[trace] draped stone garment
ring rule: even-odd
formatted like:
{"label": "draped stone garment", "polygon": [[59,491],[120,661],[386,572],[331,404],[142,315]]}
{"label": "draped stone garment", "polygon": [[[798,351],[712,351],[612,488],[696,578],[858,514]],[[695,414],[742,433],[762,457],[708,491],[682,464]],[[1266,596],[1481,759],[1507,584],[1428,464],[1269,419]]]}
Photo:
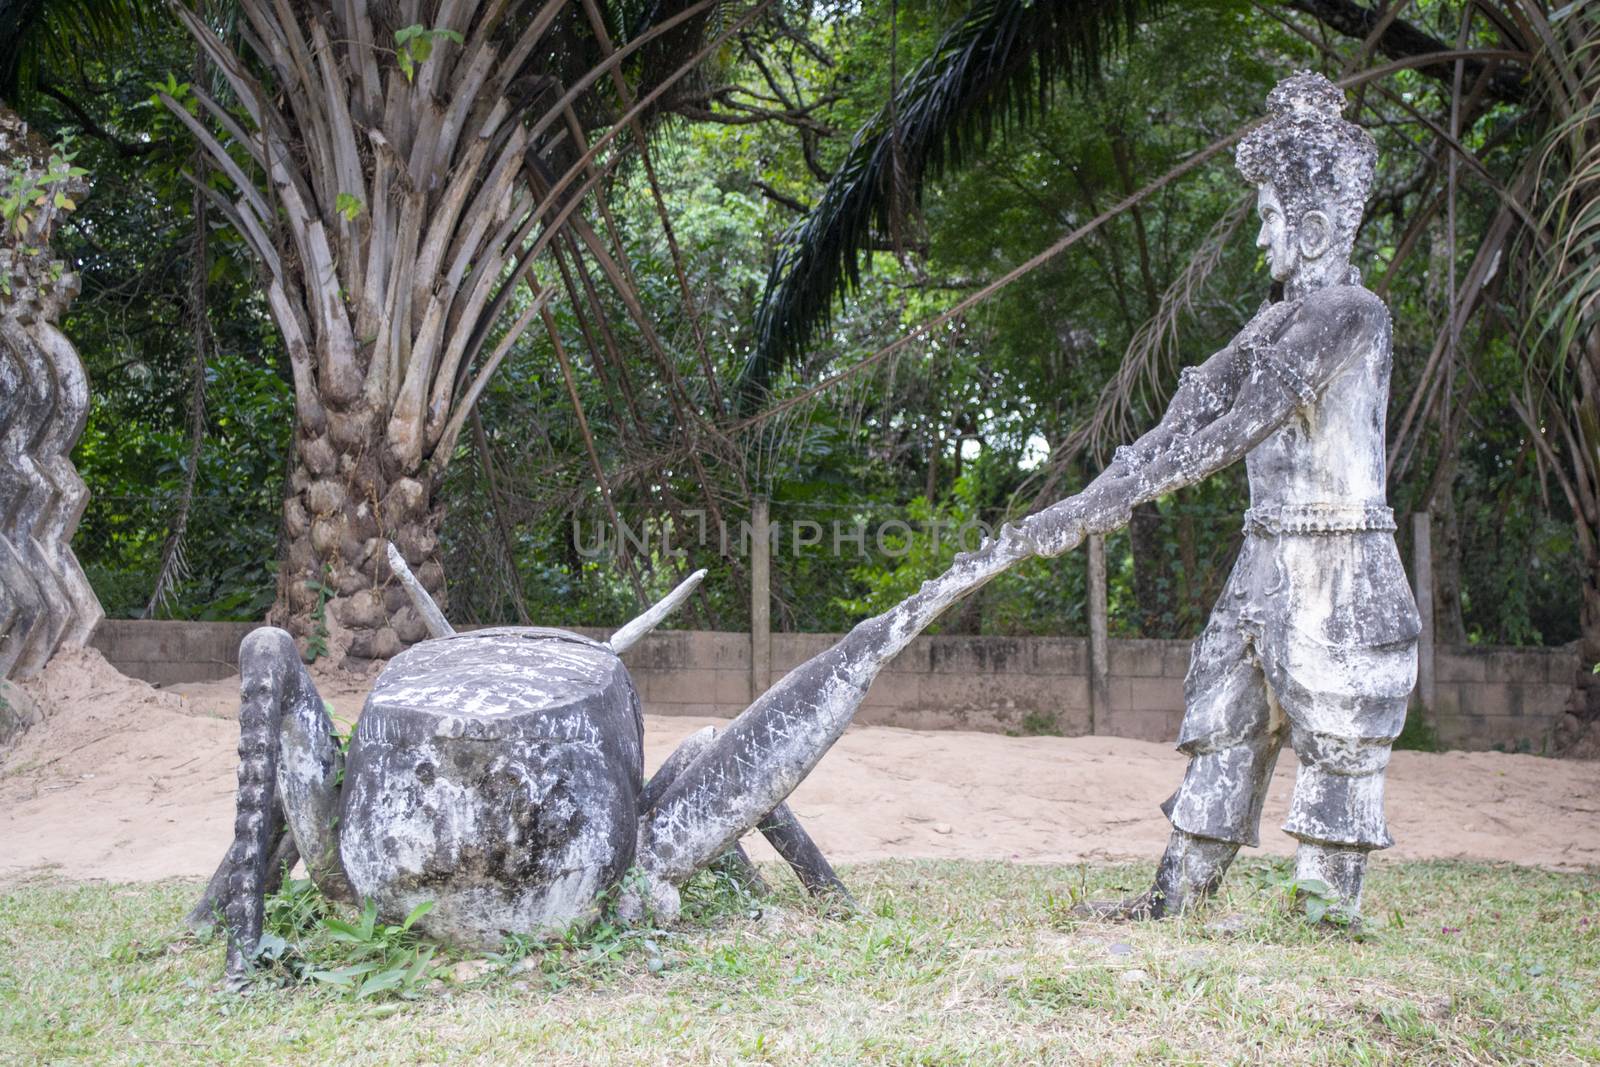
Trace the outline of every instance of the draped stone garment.
{"label": "draped stone garment", "polygon": [[[1184,783],[1164,807],[1176,827],[1200,836],[1256,844],[1261,798],[1282,741],[1291,736],[1302,767],[1286,830],[1303,839],[1370,847],[1391,845],[1382,809],[1382,778],[1392,740],[1401,730],[1415,677],[1419,616],[1393,539],[1394,518],[1385,501],[1385,422],[1391,361],[1390,320],[1379,299],[1357,286],[1338,286],[1315,295],[1314,304],[1359,308],[1338,320],[1358,325],[1326,358],[1309,366],[1278,345],[1239,353],[1263,366],[1300,400],[1291,417],[1246,456],[1252,505],[1245,517],[1245,544],[1205,631],[1193,647],[1179,748],[1194,757]],[[1296,310],[1296,317],[1319,314],[1312,305]]]}

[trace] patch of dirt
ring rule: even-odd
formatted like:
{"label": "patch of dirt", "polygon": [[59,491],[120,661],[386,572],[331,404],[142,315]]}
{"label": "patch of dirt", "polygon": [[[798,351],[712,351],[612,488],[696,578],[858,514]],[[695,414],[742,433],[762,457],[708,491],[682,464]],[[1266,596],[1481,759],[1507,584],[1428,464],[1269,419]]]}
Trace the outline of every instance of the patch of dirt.
{"label": "patch of dirt", "polygon": [[[209,876],[231,839],[237,735],[238,678],[161,690],[120,674],[92,649],[58,655],[41,677],[23,685],[42,718],[0,757],[0,883],[41,876],[78,880],[141,881]],[[994,859],[1045,862],[1156,860],[1169,830],[1157,806],[1180,782],[1186,760],[1169,746],[1118,738],[1011,738],[992,734],[857,727],[850,729],[790,800],[794,809],[832,860],[848,863],[895,857]],[[1390,768],[1388,809],[1397,846],[1383,855],[1396,859],[1462,858],[1571,869],[1600,865],[1600,777],[1593,762],[1496,753],[1398,753]],[[1296,761],[1286,754],[1271,785],[1262,832],[1263,851],[1287,856],[1294,842],[1275,829],[1284,818]],[[358,714],[371,678],[318,668],[313,673],[320,692],[346,723]],[[685,736],[715,719],[646,716],[646,749],[652,769]],[[751,844],[757,859],[775,858],[758,837]]]}

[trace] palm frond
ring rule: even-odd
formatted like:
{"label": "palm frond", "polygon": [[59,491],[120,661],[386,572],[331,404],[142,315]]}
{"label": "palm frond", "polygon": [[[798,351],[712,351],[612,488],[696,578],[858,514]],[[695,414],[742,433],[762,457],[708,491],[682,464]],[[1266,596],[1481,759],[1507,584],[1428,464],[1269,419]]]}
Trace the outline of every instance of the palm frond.
{"label": "palm frond", "polygon": [[1536,347],[1554,353],[1571,353],[1579,338],[1600,332],[1600,42],[1590,39],[1572,49],[1570,57],[1558,57],[1549,50],[1542,58],[1553,68],[1570,70],[1579,90],[1558,104],[1560,117],[1548,134],[1538,158],[1540,185],[1549,190],[1539,222],[1541,231],[1549,236],[1548,244],[1537,254],[1532,302],[1536,312],[1526,321]]}
{"label": "palm frond", "polygon": [[785,235],[770,271],[757,320],[757,346],[741,374],[741,396],[753,397],[830,322],[835,297],[844,299],[859,286],[863,257],[873,236],[889,236],[891,209],[897,198],[896,168],[901,166],[913,201],[920,200],[923,183],[948,168],[960,167],[974,149],[987,143],[997,127],[1025,123],[1044,107],[1055,84],[1064,78],[1085,82],[1094,77],[1103,59],[1129,36],[1137,22],[1161,6],[1159,0],[981,0],[943,35],[931,54],[896,92],[894,101],[858,132],[847,155],[809,215]]}
{"label": "palm frond", "polygon": [[0,0],[0,97],[15,102],[34,87],[42,63],[72,62],[75,56],[107,50],[125,41],[132,29],[158,5],[134,0]]}

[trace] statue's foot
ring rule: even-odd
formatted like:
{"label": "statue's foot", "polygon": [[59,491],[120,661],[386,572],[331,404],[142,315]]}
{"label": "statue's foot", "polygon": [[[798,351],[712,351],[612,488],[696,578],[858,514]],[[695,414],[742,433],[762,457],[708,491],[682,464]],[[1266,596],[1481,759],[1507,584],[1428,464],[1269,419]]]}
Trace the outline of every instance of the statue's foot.
{"label": "statue's foot", "polygon": [[1304,894],[1301,903],[1310,922],[1320,928],[1359,935],[1361,924],[1360,916],[1368,852],[1364,849],[1303,841],[1297,849],[1295,876],[1300,884],[1317,888],[1317,892]]}

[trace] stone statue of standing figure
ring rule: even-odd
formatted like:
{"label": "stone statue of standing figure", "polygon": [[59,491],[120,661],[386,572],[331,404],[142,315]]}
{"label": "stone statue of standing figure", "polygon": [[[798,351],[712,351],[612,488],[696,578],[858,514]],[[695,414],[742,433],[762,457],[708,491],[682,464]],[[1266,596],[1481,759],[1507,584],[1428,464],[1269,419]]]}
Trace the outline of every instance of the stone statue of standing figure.
{"label": "stone statue of standing figure", "polygon": [[1177,746],[1191,758],[1183,783],[1163,807],[1174,829],[1150,890],[1125,902],[1087,905],[1086,912],[1106,917],[1157,918],[1183,913],[1215,890],[1241,845],[1255,845],[1264,796],[1282,743],[1289,739],[1300,764],[1285,831],[1298,840],[1296,878],[1325,882],[1336,901],[1330,915],[1348,922],[1358,919],[1368,852],[1392,845],[1384,814],[1384,774],[1414,686],[1419,618],[1395,544],[1393,514],[1386,505],[1385,426],[1391,364],[1391,321],[1381,299],[1363,287],[1349,257],[1374,177],[1376,147],[1367,132],[1341,118],[1345,94],[1320,75],[1302,73],[1282,81],[1269,96],[1270,119],[1245,138],[1236,153],[1239,171],[1259,188],[1260,245],[1283,299],[1268,303],[1228,346],[1183,376],[1161,425],[1118,453],[1100,480],[1136,483],[1135,497],[1145,500],[1244,456],[1251,497],[1238,561],[1194,651],[1185,686],[1186,712]]}

